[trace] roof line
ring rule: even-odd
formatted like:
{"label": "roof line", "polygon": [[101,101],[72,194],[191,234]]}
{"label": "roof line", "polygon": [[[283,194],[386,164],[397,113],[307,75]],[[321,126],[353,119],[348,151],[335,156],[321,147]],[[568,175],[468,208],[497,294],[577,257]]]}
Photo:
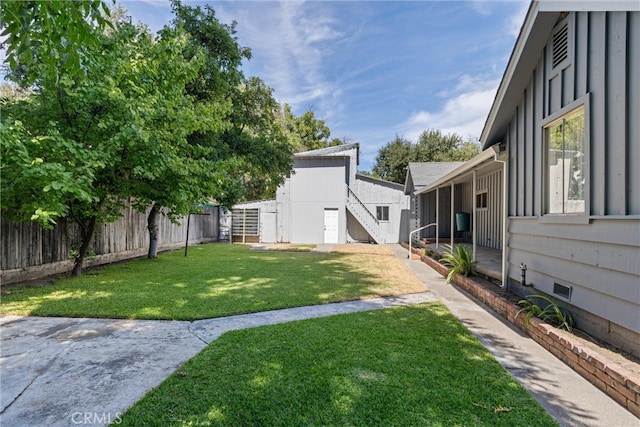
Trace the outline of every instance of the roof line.
{"label": "roof line", "polygon": [[389,184],[398,187],[398,189],[402,189],[404,188],[404,184],[398,183],[375,177],[374,177],[357,172],[356,174],[356,178],[363,178],[369,180],[377,181],[385,184]]}
{"label": "roof line", "polygon": [[495,159],[495,152],[491,149],[484,151],[475,157],[432,183],[425,186],[416,192],[416,194],[422,194],[441,186],[448,181],[469,171],[475,167],[491,159]]}

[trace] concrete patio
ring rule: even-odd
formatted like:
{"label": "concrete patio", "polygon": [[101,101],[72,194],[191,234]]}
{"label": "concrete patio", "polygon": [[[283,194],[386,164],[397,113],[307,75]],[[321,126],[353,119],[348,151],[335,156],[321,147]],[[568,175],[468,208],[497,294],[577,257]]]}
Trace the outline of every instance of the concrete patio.
{"label": "concrete patio", "polygon": [[[476,259],[479,263],[475,265],[475,270],[479,273],[493,279],[500,281],[502,280],[502,251],[491,248],[477,245],[476,248]],[[422,244],[421,246],[427,248],[440,254],[444,254],[444,245],[451,243],[443,238],[438,244],[434,243]],[[472,244],[464,242],[466,243],[454,243],[454,246],[461,244],[470,251],[472,250]]]}

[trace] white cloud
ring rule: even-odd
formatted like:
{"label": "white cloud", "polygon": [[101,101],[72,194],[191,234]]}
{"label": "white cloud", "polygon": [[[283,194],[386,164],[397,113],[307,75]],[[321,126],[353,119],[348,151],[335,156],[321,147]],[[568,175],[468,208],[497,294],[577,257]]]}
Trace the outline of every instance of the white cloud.
{"label": "white cloud", "polygon": [[[502,2],[506,2],[519,3],[519,6],[514,14],[507,19],[506,26],[507,33],[511,36],[517,37],[529,7],[530,2],[526,0],[502,0]],[[471,2],[471,6],[479,15],[489,16],[493,14],[496,8],[501,8],[502,6],[499,1],[475,0]]]}
{"label": "white cloud", "polygon": [[333,16],[331,8],[320,2],[303,2],[285,1],[281,2],[247,2],[229,3],[217,8],[218,16],[225,22],[235,19],[238,23],[238,33],[241,38],[241,44],[251,47],[255,59],[250,62],[249,69],[255,64],[258,68],[253,74],[257,74],[275,90],[274,96],[282,102],[290,103],[295,110],[318,109],[317,114],[325,119],[334,110],[341,93],[339,86],[327,78],[324,71],[333,44],[343,37],[338,20]]}
{"label": "white cloud", "polygon": [[398,134],[414,142],[418,139],[420,133],[427,129],[438,129],[445,133],[455,133],[461,135],[465,140],[470,138],[477,139],[480,135],[486,118],[494,99],[499,80],[486,78],[482,76],[466,76],[461,77],[453,93],[439,111],[419,111],[414,113],[400,125]]}
{"label": "white cloud", "polygon": [[514,37],[518,37],[521,28],[527,13],[529,6],[529,2],[523,1],[517,11],[513,15],[508,18],[507,25],[508,34]]}
{"label": "white cloud", "polygon": [[479,14],[487,16],[492,14],[494,5],[493,2],[489,2],[480,0],[476,0],[471,2],[471,7]]}
{"label": "white cloud", "polygon": [[137,1],[148,4],[152,6],[159,6],[161,7],[166,6],[170,6],[170,1],[168,0],[135,0]]}

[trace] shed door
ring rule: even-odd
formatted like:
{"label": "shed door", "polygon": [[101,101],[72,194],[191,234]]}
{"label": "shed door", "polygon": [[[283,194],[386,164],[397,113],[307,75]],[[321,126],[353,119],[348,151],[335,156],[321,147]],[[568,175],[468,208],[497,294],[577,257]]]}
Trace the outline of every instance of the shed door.
{"label": "shed door", "polygon": [[338,226],[339,220],[339,213],[338,209],[324,209],[324,243],[338,243],[339,237],[339,230]]}

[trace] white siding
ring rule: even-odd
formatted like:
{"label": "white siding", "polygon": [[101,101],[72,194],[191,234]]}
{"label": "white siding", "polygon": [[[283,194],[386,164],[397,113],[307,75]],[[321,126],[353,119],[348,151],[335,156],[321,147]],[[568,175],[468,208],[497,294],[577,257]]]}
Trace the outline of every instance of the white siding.
{"label": "white siding", "polygon": [[[385,206],[389,207],[389,220],[381,222],[381,228],[385,242],[390,243],[395,243],[403,241],[408,241],[409,215],[409,196],[404,195],[404,191],[401,185],[384,182],[358,176],[351,188],[370,211],[375,215],[377,206]],[[353,232],[354,240],[362,240],[362,227],[355,227]],[[351,227],[349,231],[352,235]]]}
{"label": "white siding", "polygon": [[296,159],[294,168],[295,172],[290,178],[289,187],[289,234],[291,243],[322,243],[324,238],[324,210],[328,208],[339,209],[339,243],[346,243],[346,182],[348,178],[348,172],[345,164],[348,160],[342,157],[328,158],[321,159]]}

